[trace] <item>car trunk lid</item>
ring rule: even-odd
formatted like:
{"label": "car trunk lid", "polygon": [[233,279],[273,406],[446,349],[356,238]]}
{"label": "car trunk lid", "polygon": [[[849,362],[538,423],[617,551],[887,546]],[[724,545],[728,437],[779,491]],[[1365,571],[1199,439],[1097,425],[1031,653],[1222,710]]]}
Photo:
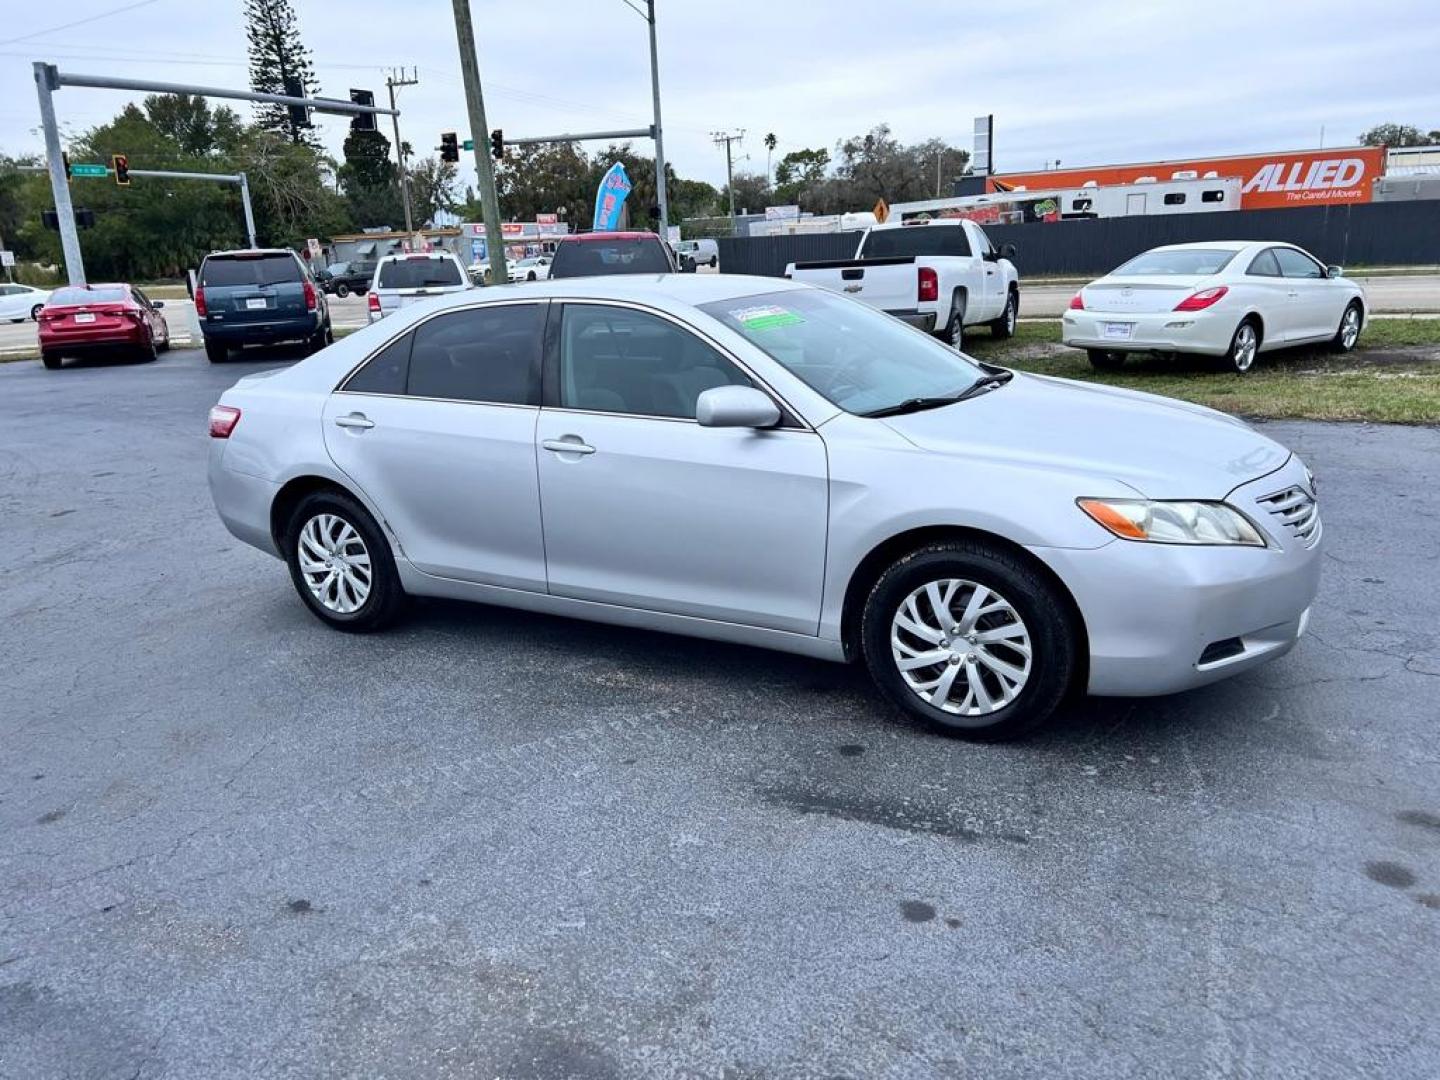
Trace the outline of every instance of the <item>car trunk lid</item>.
{"label": "car trunk lid", "polygon": [[1103,277],[1080,290],[1086,311],[1120,314],[1154,314],[1173,311],[1178,304],[1197,290],[1207,287],[1211,280],[1207,277],[1145,276]]}

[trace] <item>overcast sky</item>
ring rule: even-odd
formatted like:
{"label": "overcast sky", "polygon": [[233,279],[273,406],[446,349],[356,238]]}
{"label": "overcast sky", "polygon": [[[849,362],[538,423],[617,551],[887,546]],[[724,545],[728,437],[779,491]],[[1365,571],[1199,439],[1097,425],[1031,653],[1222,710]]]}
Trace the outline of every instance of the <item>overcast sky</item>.
{"label": "overcast sky", "polygon": [[[995,114],[999,170],[1033,170],[1059,159],[1067,166],[1318,146],[1348,144],[1373,123],[1393,121],[1440,129],[1440,17],[1435,0],[1214,0],[1198,5],[1192,0],[1009,0],[1003,3],[882,0],[657,0],[666,152],[679,174],[724,182],[724,157],[709,133],[745,129],[739,169],[765,170],[764,133],[778,137],[777,157],[794,148],[821,147],[886,121],[905,142],[937,136],[969,148],[973,116]],[[622,0],[472,0],[489,123],[514,136],[644,126],[650,118],[646,23]],[[72,71],[242,88],[247,76],[241,0],[7,0],[0,28],[0,153],[39,151],[38,114],[29,61],[44,58]],[[351,86],[382,90],[385,68],[418,66],[420,85],[401,90],[402,134],[423,154],[436,144],[441,130],[467,130],[450,0],[295,0],[324,94],[343,97]],[[61,124],[76,132],[112,117],[127,94],[67,87],[55,96]],[[321,118],[323,138],[337,155],[347,126],[340,118]]]}

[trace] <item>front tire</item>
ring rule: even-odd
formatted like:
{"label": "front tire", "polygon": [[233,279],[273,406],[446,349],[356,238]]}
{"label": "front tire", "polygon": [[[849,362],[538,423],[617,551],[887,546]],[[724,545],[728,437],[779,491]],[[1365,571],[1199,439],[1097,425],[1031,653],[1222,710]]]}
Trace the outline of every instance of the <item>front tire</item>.
{"label": "front tire", "polygon": [[1000,317],[989,324],[993,336],[1000,339],[1008,339],[1013,337],[1016,331],[1018,319],[1018,293],[1012,288],[1007,295],[1006,305]]}
{"label": "front tire", "polygon": [[296,590],[311,612],[332,628],[351,633],[366,633],[380,630],[394,621],[403,609],[405,597],[388,543],[370,514],[350,496],[339,492],[323,491],[305,496],[293,511],[283,537],[284,554]]}
{"label": "front tire", "polygon": [[334,293],[337,297],[343,299],[347,297],[351,291],[349,287],[346,283],[341,282],[335,286]]}
{"label": "front tire", "polygon": [[981,542],[963,540],[927,545],[899,559],[875,583],[862,614],[861,637],[865,660],[876,685],[893,703],[941,734],[993,742],[1018,737],[1049,719],[1070,688],[1077,666],[1077,635],[1058,592],[1035,569],[1010,552]]}
{"label": "front tire", "polygon": [[1112,372],[1119,371],[1125,363],[1126,353],[1112,350],[1088,349],[1087,354],[1090,363],[1096,371]]}
{"label": "front tire", "polygon": [[1341,354],[1350,352],[1355,348],[1363,323],[1363,311],[1358,301],[1352,301],[1345,310],[1335,337],[1331,344],[1332,350]]}
{"label": "front tire", "polygon": [[1240,323],[1235,332],[1230,346],[1222,360],[1225,367],[1236,374],[1246,374],[1253,368],[1258,352],[1261,340],[1260,329],[1253,318],[1247,318]]}

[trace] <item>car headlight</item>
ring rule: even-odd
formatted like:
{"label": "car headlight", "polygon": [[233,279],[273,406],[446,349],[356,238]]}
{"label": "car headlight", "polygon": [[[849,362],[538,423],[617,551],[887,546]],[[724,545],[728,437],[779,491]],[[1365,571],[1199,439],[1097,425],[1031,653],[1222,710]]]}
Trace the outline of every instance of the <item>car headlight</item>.
{"label": "car headlight", "polygon": [[1240,513],[1223,502],[1197,501],[1166,501],[1081,498],[1076,503],[1085,513],[1112,534],[1125,540],[1180,545],[1219,545],[1266,546],[1266,542],[1254,525]]}

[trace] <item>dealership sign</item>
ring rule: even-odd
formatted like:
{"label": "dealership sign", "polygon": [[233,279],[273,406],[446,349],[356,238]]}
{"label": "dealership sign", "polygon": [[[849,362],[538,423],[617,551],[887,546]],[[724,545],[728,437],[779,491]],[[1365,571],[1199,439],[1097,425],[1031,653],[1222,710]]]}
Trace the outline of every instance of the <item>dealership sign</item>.
{"label": "dealership sign", "polygon": [[1013,191],[1017,186],[1037,191],[1081,187],[1091,182],[1100,186],[1201,179],[1211,176],[1242,180],[1241,209],[1370,202],[1373,182],[1384,173],[1385,153],[1384,147],[1359,147],[1329,150],[1317,150],[1053,170],[1024,174],[1007,174],[990,178],[987,188],[992,192]]}
{"label": "dealership sign", "polygon": [[622,162],[615,162],[602,179],[597,191],[592,228],[596,231],[613,231],[617,227],[625,198],[633,188]]}

